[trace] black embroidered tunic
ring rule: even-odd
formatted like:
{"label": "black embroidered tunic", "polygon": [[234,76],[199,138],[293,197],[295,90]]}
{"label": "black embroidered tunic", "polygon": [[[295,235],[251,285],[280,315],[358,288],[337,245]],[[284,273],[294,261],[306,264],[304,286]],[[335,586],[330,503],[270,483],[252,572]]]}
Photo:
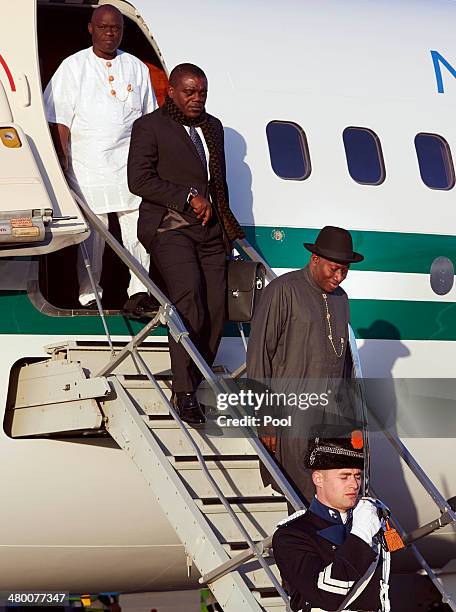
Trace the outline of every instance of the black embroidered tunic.
{"label": "black embroidered tunic", "polygon": [[[359,582],[377,556],[373,549],[359,537],[350,533],[351,525],[351,515],[344,525],[338,511],[329,508],[314,498],[307,512],[296,518],[290,517],[287,522],[278,528],[273,537],[273,548],[274,556],[282,578],[291,598],[291,607],[294,612],[308,612],[313,609],[319,609],[323,611],[333,611],[338,609],[350,593],[359,586]],[[382,578],[382,563],[381,558],[372,577],[363,591],[346,609],[364,611],[376,611],[380,609],[380,582]]]}

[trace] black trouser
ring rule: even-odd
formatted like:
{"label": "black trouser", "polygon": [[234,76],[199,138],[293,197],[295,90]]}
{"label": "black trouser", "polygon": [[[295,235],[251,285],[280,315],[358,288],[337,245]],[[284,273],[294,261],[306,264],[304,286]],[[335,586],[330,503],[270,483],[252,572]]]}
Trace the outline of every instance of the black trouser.
{"label": "black trouser", "polygon": [[[191,339],[208,364],[212,366],[221,339],[225,319],[226,297],[226,254],[219,222],[210,226],[194,225],[156,233],[150,247],[150,254],[164,281],[168,297],[176,307],[190,335]],[[169,342],[174,392],[194,392],[201,381],[200,373],[183,347],[175,342],[169,335]]]}

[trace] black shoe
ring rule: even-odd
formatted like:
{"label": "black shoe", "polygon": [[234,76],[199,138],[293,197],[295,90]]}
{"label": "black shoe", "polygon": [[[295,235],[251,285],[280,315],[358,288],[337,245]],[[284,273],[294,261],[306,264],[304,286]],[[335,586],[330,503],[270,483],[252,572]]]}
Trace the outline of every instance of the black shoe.
{"label": "black shoe", "polygon": [[156,299],[145,292],[139,292],[130,297],[126,302],[123,307],[124,312],[131,316],[140,318],[145,317],[152,317],[156,315],[160,306],[159,302]]}
{"label": "black shoe", "polygon": [[190,424],[203,424],[206,420],[200,405],[196,397],[195,393],[178,392],[172,394],[172,402],[182,420],[183,421]]}
{"label": "black shoe", "polygon": [[81,309],[86,310],[97,310],[98,308],[96,299],[92,299],[94,300],[90,300],[85,306],[81,306]]}

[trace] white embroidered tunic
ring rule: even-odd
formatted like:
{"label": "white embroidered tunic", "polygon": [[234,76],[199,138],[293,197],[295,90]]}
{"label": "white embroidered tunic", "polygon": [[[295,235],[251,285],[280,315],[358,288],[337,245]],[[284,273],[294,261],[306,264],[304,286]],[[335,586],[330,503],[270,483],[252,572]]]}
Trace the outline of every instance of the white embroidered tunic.
{"label": "white embroidered tunic", "polygon": [[127,162],[132,125],[137,118],[154,110],[157,106],[147,67],[137,57],[119,50],[113,60],[98,58],[91,47],[71,55],[62,62],[46,88],[44,98],[48,122],[62,124],[70,128],[69,162],[66,177],[70,186],[84,199],[96,214],[121,211],[136,210],[139,206],[141,199],[130,192],[127,185]]}

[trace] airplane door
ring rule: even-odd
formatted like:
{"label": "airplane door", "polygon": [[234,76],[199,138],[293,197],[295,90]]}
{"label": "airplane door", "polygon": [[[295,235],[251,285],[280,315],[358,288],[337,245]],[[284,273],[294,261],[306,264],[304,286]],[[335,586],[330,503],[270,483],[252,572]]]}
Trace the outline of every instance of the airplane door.
{"label": "airplane door", "polygon": [[17,0],[3,0],[1,9],[2,15],[2,35],[0,39],[0,257],[47,253],[84,240],[88,234],[88,227],[72,196],[60,167],[53,145],[46,119],[43,102],[37,41],[37,0],[21,0],[19,11]]}

